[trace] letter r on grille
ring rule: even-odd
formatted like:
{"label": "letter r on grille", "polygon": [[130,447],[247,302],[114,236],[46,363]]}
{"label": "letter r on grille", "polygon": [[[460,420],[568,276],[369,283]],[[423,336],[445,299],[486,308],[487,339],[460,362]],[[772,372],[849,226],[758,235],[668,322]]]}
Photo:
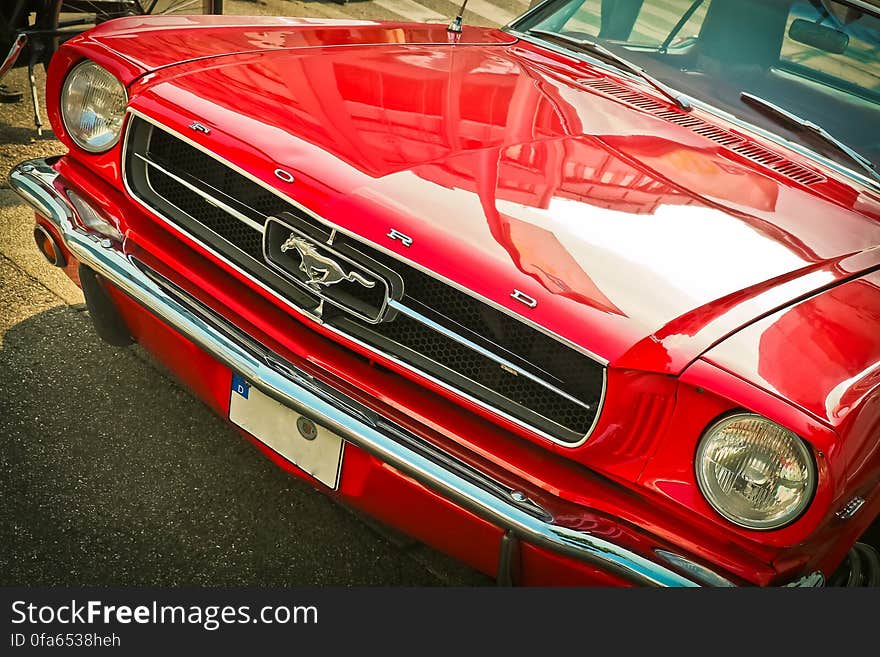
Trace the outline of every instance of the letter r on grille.
{"label": "letter r on grille", "polygon": [[413,242],[412,238],[392,228],[386,236],[394,240],[399,240],[404,247],[410,247]]}

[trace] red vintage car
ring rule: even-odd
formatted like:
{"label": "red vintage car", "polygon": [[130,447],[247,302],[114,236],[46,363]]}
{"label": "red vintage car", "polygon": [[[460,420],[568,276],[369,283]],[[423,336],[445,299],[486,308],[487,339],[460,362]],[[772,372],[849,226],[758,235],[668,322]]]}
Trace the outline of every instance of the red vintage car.
{"label": "red vintage car", "polygon": [[876,550],[858,541],[880,512],[880,67],[880,14],[874,2],[817,0],[546,0],[502,30],[440,24],[227,17],[127,18],[111,21],[65,43],[50,64],[47,94],[51,124],[69,153],[19,164],[10,183],[36,210],[35,241],[47,259],[81,285],[98,333],[114,346],[138,341],[278,465],[334,496],[508,583],[689,586],[877,584],[880,568]]}

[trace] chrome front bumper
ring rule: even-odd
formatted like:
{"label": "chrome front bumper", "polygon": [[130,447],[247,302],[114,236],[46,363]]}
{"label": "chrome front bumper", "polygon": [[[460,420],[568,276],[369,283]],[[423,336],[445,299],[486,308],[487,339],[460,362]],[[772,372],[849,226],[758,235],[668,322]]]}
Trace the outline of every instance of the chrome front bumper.
{"label": "chrome front bumper", "polygon": [[346,440],[407,475],[446,498],[508,532],[511,537],[587,562],[640,585],[669,586],[731,585],[728,580],[685,558],[658,550],[657,557],[673,564],[688,576],[596,536],[555,525],[551,519],[510,490],[486,484],[457,462],[431,451],[422,440],[287,362],[281,366],[246,341],[209,319],[167,289],[134,260],[124,254],[120,245],[87,231],[77,217],[77,212],[64,193],[65,182],[46,160],[38,159],[19,163],[10,174],[10,186],[42,216],[54,225],[71,254],[232,370],[240,374],[260,390],[343,436]]}

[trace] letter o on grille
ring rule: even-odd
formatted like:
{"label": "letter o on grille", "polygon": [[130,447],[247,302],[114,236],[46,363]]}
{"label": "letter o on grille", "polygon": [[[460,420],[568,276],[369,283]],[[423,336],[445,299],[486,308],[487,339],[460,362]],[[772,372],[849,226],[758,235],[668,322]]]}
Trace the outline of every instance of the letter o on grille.
{"label": "letter o on grille", "polygon": [[285,170],[279,168],[274,171],[275,176],[284,182],[288,183],[292,183],[296,180],[292,174]]}

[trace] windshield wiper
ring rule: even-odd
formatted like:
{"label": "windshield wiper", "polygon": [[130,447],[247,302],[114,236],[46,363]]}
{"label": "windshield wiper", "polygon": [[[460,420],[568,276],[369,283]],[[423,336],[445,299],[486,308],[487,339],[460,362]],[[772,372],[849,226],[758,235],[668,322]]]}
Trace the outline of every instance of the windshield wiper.
{"label": "windshield wiper", "polygon": [[741,100],[761,111],[817,135],[860,166],[874,178],[880,181],[880,176],[874,163],[831,134],[821,126],[799,116],[765,99],[743,91],[740,95]]}
{"label": "windshield wiper", "polygon": [[547,30],[537,29],[529,29],[526,34],[537,36],[549,40],[554,40],[601,57],[617,65],[621,68],[638,76],[677,105],[681,109],[688,111],[692,109],[692,105],[683,95],[652,76],[644,69],[597,42]]}

